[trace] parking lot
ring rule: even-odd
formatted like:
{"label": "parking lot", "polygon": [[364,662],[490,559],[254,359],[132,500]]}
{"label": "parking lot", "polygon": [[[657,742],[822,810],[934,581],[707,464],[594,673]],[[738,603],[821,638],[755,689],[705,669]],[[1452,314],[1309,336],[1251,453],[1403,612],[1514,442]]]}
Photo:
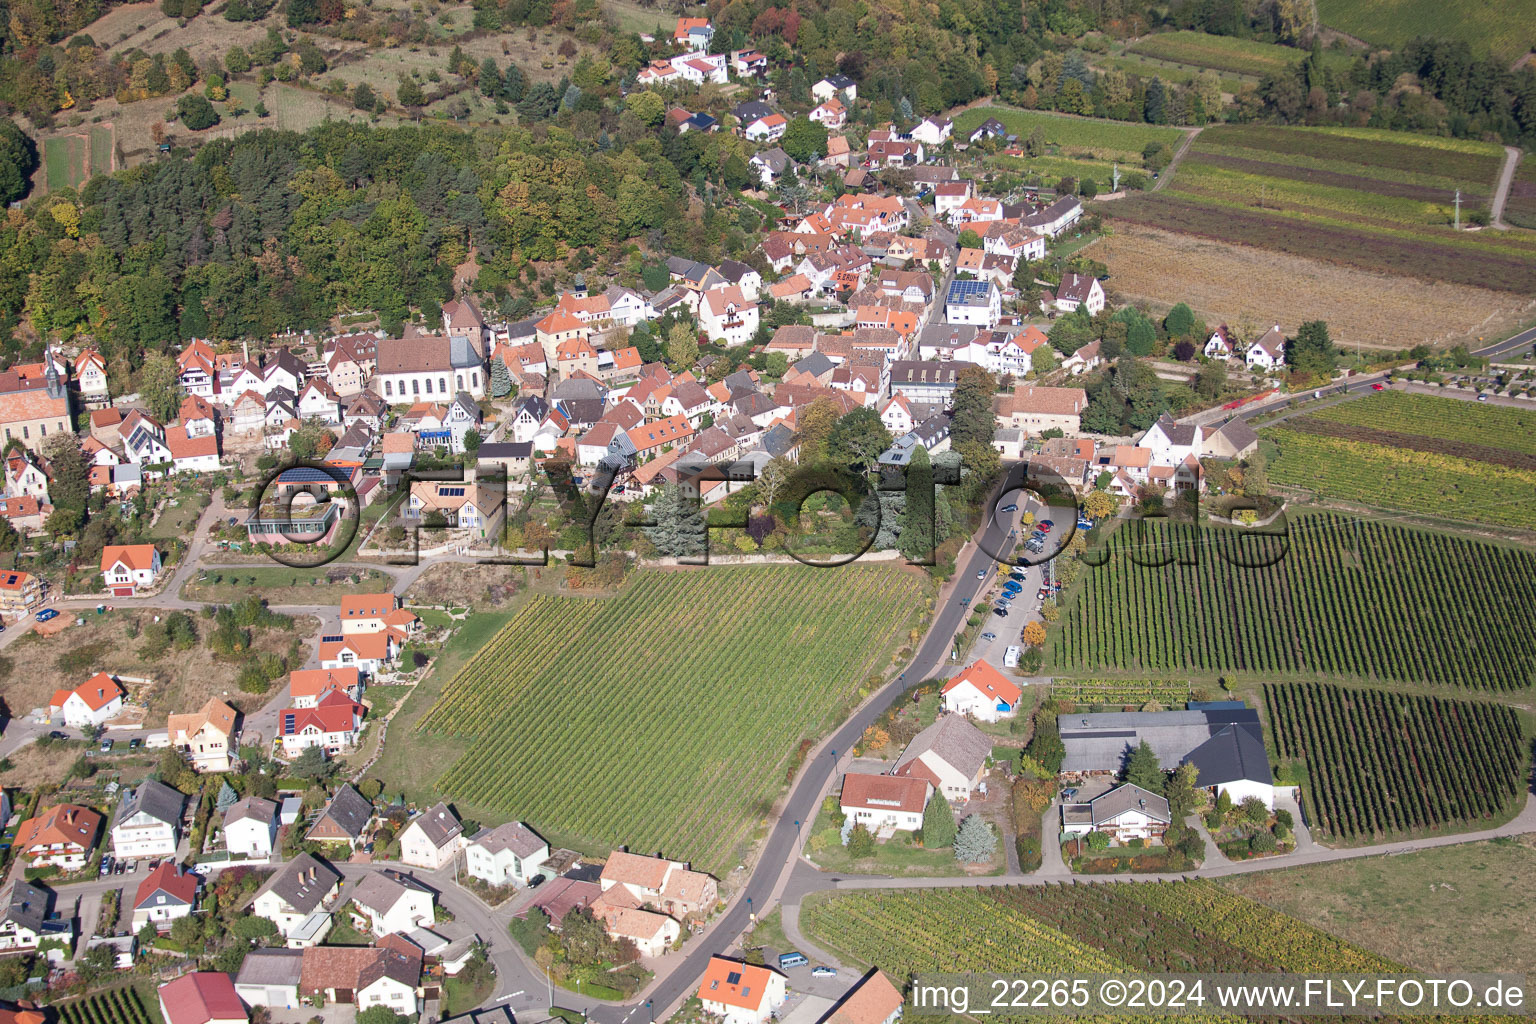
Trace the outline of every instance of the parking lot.
{"label": "parking lot", "polygon": [[[1021,655],[1025,648],[1021,635],[1025,625],[1041,620],[1042,592],[1049,571],[1048,563],[1069,541],[1075,528],[1076,516],[1073,507],[1045,507],[1027,491],[1012,491],[1000,499],[996,515],[1012,524],[1008,550],[995,554],[1010,556],[1021,537],[1028,539],[1034,531],[1033,524],[1051,524],[1032,549],[1019,551],[1019,556],[1037,564],[1013,565],[1006,573],[1000,564],[991,565],[975,582],[978,587],[973,604],[985,602],[992,608],[982,634],[970,651],[971,659],[979,658],[1004,671],[1010,670],[1008,654],[1010,648],[1017,647]],[[1006,608],[1007,616],[995,614],[998,607]]]}

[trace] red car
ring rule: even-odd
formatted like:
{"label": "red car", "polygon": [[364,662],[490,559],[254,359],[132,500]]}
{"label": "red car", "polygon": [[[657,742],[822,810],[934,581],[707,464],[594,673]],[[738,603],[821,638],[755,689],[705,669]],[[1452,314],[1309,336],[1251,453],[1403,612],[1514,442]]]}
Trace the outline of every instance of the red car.
{"label": "red car", "polygon": [[1385,385],[1381,383],[1375,383],[1370,386],[1373,391],[1381,391],[1385,389]]}

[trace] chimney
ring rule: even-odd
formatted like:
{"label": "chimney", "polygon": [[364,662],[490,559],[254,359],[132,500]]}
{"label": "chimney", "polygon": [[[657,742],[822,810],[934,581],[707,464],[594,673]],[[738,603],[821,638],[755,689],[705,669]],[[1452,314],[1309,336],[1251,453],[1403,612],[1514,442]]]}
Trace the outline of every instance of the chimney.
{"label": "chimney", "polygon": [[242,364],[249,363],[248,342],[247,340],[242,340]]}

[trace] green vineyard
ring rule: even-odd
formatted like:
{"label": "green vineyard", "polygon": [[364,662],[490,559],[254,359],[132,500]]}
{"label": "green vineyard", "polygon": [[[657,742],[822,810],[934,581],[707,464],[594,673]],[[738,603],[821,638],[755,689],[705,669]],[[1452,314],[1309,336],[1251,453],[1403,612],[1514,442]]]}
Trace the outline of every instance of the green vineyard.
{"label": "green vineyard", "polygon": [[1536,411],[1523,408],[1471,402],[1453,398],[1388,390],[1361,398],[1324,407],[1308,415],[1333,422],[1495,447],[1536,456]]}
{"label": "green vineyard", "polygon": [[862,965],[876,965],[900,982],[921,971],[1107,971],[1210,972],[1243,971],[1392,972],[1395,965],[1363,949],[1203,881],[1186,882],[987,887],[921,891],[865,890],[813,896],[802,905],[801,923],[811,940]]}
{"label": "green vineyard", "polygon": [[1308,772],[1305,793],[1311,820],[1329,833],[1346,838],[1377,836],[1400,831],[1429,831],[1492,819],[1510,810],[1524,783],[1527,768],[1526,743],[1516,711],[1501,705],[1315,684],[1277,684],[1263,687],[1279,758],[1304,761]]}
{"label": "green vineyard", "polygon": [[1143,705],[1152,702],[1168,705],[1181,705],[1191,699],[1191,685],[1189,680],[1109,679],[1077,679],[1055,678],[1051,684],[1051,696],[1060,700],[1089,705]]}
{"label": "green vineyard", "polygon": [[1480,542],[1328,513],[1292,519],[1287,551],[1277,541],[1210,526],[1198,532],[1159,519],[1119,529],[1107,539],[1104,565],[1084,569],[1084,580],[1070,596],[1047,646],[1048,663],[1056,674],[1108,671],[1167,673],[1325,674],[1378,680],[1425,682],[1493,691],[1524,689],[1536,679],[1536,647],[1526,641],[1536,608],[1536,555]]}
{"label": "green vineyard", "polygon": [[690,860],[700,869],[722,873],[754,824],[769,812],[798,741],[848,705],[916,624],[923,597],[915,577],[889,567],[781,567],[638,572],[622,595],[609,599],[535,597],[450,681],[420,727],[424,732],[473,739],[463,756],[436,782],[441,794],[498,815],[518,818],[565,841],[604,850],[621,845]]}
{"label": "green vineyard", "polygon": [[133,988],[118,988],[57,1005],[59,1024],[150,1024],[158,1015],[152,1017]]}

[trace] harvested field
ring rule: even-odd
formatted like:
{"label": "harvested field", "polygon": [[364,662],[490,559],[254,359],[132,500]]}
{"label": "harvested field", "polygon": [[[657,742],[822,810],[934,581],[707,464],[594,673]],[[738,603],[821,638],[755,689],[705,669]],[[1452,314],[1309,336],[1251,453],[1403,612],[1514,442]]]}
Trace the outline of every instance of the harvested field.
{"label": "harvested field", "polygon": [[1291,431],[1410,450],[1428,452],[1515,469],[1536,471],[1536,456],[1520,454],[1492,446],[1334,422],[1309,416],[1285,420],[1284,427]]}
{"label": "harvested field", "polygon": [[[1333,337],[1342,344],[1394,349],[1422,342],[1445,346],[1493,334],[1499,327],[1513,324],[1518,313],[1532,304],[1515,295],[1455,284],[1429,284],[1312,259],[1118,222],[1114,233],[1093,244],[1088,254],[1106,263],[1110,271],[1109,289],[1118,295],[1162,309],[1184,300],[1210,321],[1237,324],[1246,317],[1255,324],[1279,323],[1288,328],[1304,317],[1327,320]],[[1266,281],[1264,289],[1251,287],[1252,281]],[[1361,295],[1371,295],[1371,302],[1360,302]]]}

